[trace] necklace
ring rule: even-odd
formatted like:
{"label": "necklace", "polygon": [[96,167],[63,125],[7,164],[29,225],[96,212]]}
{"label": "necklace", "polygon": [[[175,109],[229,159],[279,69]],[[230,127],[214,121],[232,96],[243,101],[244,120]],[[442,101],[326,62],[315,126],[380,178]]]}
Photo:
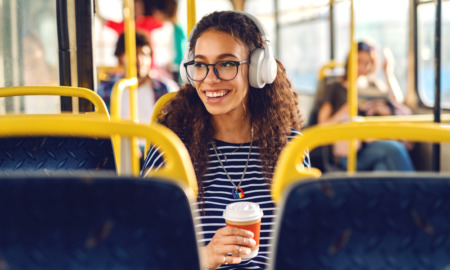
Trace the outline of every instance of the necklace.
{"label": "necklace", "polygon": [[[214,141],[213,139],[212,144],[215,154],[227,177],[229,179],[233,186],[232,193],[234,199],[239,199],[244,198],[245,195],[243,190],[240,186],[245,175],[246,171],[248,167],[249,160],[251,153],[253,141],[253,126],[251,129],[251,141],[248,155],[245,167],[243,173],[241,177],[238,185],[235,184],[229,175],[218,154],[216,146]],[[244,143],[242,143],[237,149],[232,152],[232,153],[238,150]],[[231,154],[230,152],[228,155]]]}
{"label": "necklace", "polygon": [[241,144],[240,143],[239,147],[232,151],[232,152],[225,154],[219,149],[217,149],[222,156],[224,157],[226,163],[227,161],[228,163],[227,156],[228,156],[234,153],[242,147],[245,142]]}

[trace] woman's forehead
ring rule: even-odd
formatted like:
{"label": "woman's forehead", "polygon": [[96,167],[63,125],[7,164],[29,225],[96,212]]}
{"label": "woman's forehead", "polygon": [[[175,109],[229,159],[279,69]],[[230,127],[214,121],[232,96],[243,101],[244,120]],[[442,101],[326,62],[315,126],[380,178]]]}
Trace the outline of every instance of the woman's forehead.
{"label": "woman's forehead", "polygon": [[194,51],[195,53],[195,57],[206,58],[211,58],[218,57],[222,55],[233,55],[239,59],[243,58],[247,58],[248,53],[247,48],[244,43],[237,38],[225,32],[219,31],[213,29],[209,29],[200,34],[200,35],[196,42]]}

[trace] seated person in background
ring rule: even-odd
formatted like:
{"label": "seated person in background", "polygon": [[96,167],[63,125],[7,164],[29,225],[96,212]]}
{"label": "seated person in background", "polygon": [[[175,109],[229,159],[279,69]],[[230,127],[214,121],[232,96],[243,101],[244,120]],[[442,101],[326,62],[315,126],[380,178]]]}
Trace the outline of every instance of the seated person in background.
{"label": "seated person in background", "polygon": [[[138,83],[137,94],[138,118],[138,122],[142,124],[150,124],[150,122],[154,106],[157,100],[166,93],[178,90],[178,86],[175,81],[167,78],[155,78],[151,77],[151,69],[152,53],[149,41],[147,35],[136,32],[136,63]],[[103,99],[110,111],[110,101],[112,89],[115,83],[125,76],[121,71],[120,73],[109,75],[109,80],[100,82],[97,92]],[[116,44],[115,55],[118,59],[119,65],[124,68],[126,62],[125,51],[125,39],[124,34],[121,34]],[[130,105],[128,89],[125,89],[121,97],[121,119],[130,119]],[[145,140],[140,140],[139,144],[142,154],[145,147]]]}
{"label": "seated person in background", "polygon": [[[263,40],[264,31],[257,28],[258,21],[247,14],[230,11],[223,11],[210,14],[202,18],[193,32],[188,44],[189,50],[182,66],[187,75],[184,81],[188,82],[164,108],[166,114],[158,121],[172,130],[181,138],[189,152],[195,171],[198,183],[197,213],[201,222],[199,233],[204,244],[200,249],[203,256],[203,269],[266,269],[273,221],[276,212],[276,208],[270,194],[271,183],[275,165],[282,149],[291,138],[298,136],[301,125],[301,117],[298,105],[298,97],[286,75],[283,65],[272,56],[270,43]],[[264,212],[262,219],[259,251],[257,256],[246,260],[241,257],[248,254],[255,244],[250,231],[226,226],[222,214],[228,203],[243,201],[258,203]],[[148,152],[141,175],[145,176],[149,169],[158,169],[165,161],[154,146]],[[249,60],[262,55],[266,55],[265,65],[250,66]],[[309,167],[309,158],[306,152],[303,167]],[[266,75],[264,78],[259,77],[264,71]]]}
{"label": "seated person in background", "polygon": [[[365,42],[358,42],[358,77],[357,84],[364,84],[364,90],[358,90],[359,94],[359,114],[367,116],[380,115],[405,114],[410,114],[411,112],[409,108],[402,104],[403,100],[403,96],[395,79],[392,66],[392,57],[386,57],[386,61],[383,67],[386,78],[387,87],[381,87],[381,83],[370,76],[375,72],[376,62],[376,52],[373,46]],[[357,155],[357,171],[376,170],[411,171],[415,170],[406,147],[402,142],[394,141],[373,141],[359,144],[359,149]],[[348,85],[347,78],[347,66],[345,74],[336,81],[325,86],[325,92],[323,100],[319,105],[318,118],[318,124],[346,122],[350,120],[347,99],[347,89]],[[338,163],[342,168],[346,168],[347,164],[348,143],[344,142],[338,142],[333,147],[333,154],[337,157]]]}
{"label": "seated person in background", "polygon": [[[168,92],[178,91],[178,86],[174,81],[167,78],[155,78],[151,77],[151,69],[152,53],[149,41],[146,35],[140,33],[136,33],[136,60],[138,83],[137,96],[138,94],[138,119],[140,123],[146,124],[150,123],[151,116],[154,105],[159,98]],[[97,92],[104,100],[108,108],[110,108],[110,100],[112,88],[117,81],[124,77],[124,73],[118,73],[109,75],[109,80],[100,82]],[[121,34],[116,44],[115,55],[117,58],[120,66],[124,67],[126,61],[125,52],[125,42],[124,34]],[[121,114],[122,118],[129,119],[129,96],[128,89],[125,89],[121,98]]]}

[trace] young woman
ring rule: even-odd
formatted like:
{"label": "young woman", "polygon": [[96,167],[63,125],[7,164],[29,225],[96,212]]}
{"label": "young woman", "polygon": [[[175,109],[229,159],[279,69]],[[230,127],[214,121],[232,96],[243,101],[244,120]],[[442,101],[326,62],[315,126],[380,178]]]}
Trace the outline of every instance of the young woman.
{"label": "young woman", "polygon": [[[358,80],[365,82],[366,90],[366,100],[359,94],[359,113],[366,116],[400,114],[411,114],[409,108],[402,104],[403,96],[393,73],[392,65],[385,63],[384,68],[384,72],[386,79],[386,87],[382,87],[380,81],[372,78],[376,65],[376,52],[373,46],[365,42],[359,42],[358,47],[357,76],[367,80]],[[375,170],[402,171],[413,171],[414,167],[408,152],[404,144],[398,141],[374,141],[361,144],[357,156],[357,171]],[[324,99],[320,105],[318,113],[318,123],[321,124],[345,122],[349,121],[349,110],[347,100],[347,91],[348,85],[346,73],[335,82],[328,84],[324,90]],[[333,148],[333,152],[342,168],[347,168],[347,159],[348,143],[336,143]]]}
{"label": "young woman", "polygon": [[[189,151],[195,170],[198,181],[199,194],[197,206],[201,222],[201,235],[204,245],[201,249],[205,269],[265,269],[267,265],[268,249],[275,208],[270,195],[270,186],[275,165],[281,150],[292,137],[298,135],[301,128],[297,94],[293,91],[282,64],[273,58],[269,43],[259,22],[248,14],[230,11],[216,12],[206,16],[197,24],[188,40],[188,50],[182,65],[188,82],[165,108],[165,114],[159,121],[179,135]],[[261,230],[259,252],[257,256],[249,260],[243,260],[241,256],[250,253],[250,248],[255,245],[251,232],[226,226],[222,214],[228,204],[237,201],[251,201],[259,204],[264,213]],[[161,167],[163,162],[156,149],[150,149],[143,167],[143,176],[149,168]],[[309,167],[309,159],[306,152],[304,166]]]}

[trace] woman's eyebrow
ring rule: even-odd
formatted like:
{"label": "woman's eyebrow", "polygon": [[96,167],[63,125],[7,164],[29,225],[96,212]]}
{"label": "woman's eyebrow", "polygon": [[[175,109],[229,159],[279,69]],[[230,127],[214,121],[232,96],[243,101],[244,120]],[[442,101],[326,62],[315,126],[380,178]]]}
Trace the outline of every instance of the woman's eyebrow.
{"label": "woman's eyebrow", "polygon": [[[226,53],[224,54],[223,54],[216,56],[216,59],[222,59],[230,57],[237,59],[239,58],[235,55],[230,53]],[[199,54],[195,55],[195,58],[198,59],[203,59],[201,60],[207,59],[207,57],[203,55]]]}

